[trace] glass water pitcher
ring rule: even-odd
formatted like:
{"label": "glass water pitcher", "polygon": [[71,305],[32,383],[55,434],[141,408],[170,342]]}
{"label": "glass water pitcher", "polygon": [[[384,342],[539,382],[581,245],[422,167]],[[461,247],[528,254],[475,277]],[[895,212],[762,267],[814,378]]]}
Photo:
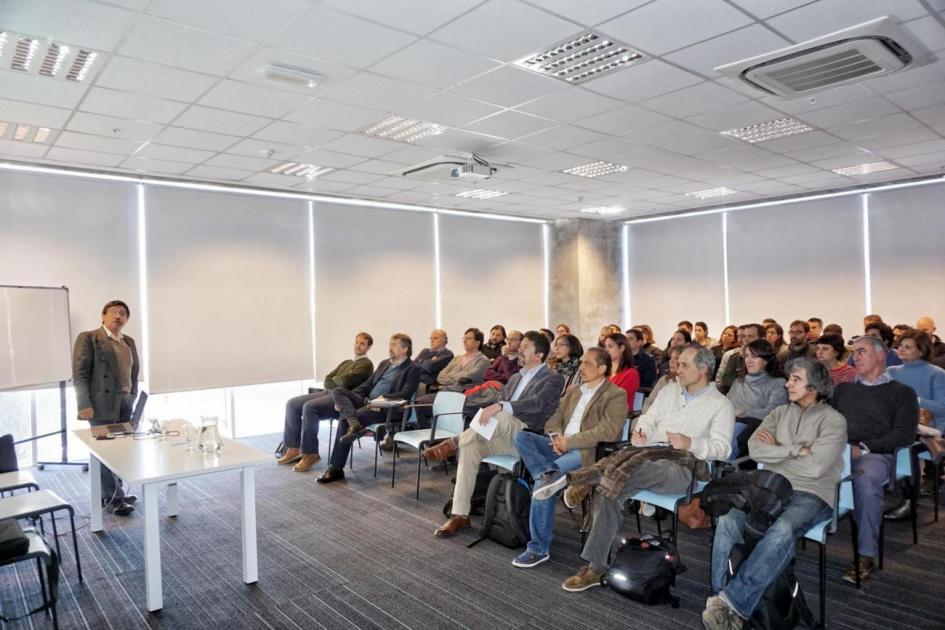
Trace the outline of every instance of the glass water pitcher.
{"label": "glass water pitcher", "polygon": [[217,453],[222,447],[218,425],[218,418],[214,416],[201,416],[201,420],[199,430],[199,446],[200,450],[206,453]]}

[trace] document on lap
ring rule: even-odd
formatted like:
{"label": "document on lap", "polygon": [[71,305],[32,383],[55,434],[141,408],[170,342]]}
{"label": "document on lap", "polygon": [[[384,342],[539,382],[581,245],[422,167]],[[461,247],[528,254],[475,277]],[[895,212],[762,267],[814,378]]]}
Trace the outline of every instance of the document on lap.
{"label": "document on lap", "polygon": [[393,407],[398,407],[402,406],[407,403],[405,400],[397,399],[386,399],[382,397],[377,398],[369,402],[369,406],[374,407],[384,408]]}
{"label": "document on lap", "polygon": [[486,424],[482,425],[480,421],[481,418],[482,410],[480,409],[473,418],[469,426],[477,433],[481,435],[487,441],[491,440],[496,430],[498,423],[495,415],[491,416]]}

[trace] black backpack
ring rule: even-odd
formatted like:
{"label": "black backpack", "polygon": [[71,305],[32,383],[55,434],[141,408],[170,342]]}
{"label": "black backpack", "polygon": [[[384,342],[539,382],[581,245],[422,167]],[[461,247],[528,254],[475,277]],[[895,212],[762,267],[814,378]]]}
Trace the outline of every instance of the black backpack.
{"label": "black backpack", "polygon": [[[792,560],[780,575],[767,588],[751,617],[744,625],[744,629],[765,630],[790,630],[796,628],[812,628],[816,627],[814,618],[794,573],[794,560]],[[749,553],[757,541],[749,539],[746,543],[737,545],[732,550],[728,565],[729,570],[728,574],[729,580],[733,577],[740,563]]]}
{"label": "black backpack", "polygon": [[488,538],[510,548],[522,548],[530,539],[529,519],[531,496],[531,491],[526,481],[518,476],[507,472],[502,472],[495,475],[490,481],[485,500],[483,520],[479,533],[479,538],[467,547],[471,547]]}
{"label": "black backpack", "polygon": [[[476,477],[474,490],[471,499],[470,515],[478,515],[482,514],[491,480],[496,476],[497,471],[486,464],[480,464]],[[442,509],[444,516],[451,517],[453,501],[452,496],[446,502]],[[453,478],[451,483],[455,484],[455,478]]]}
{"label": "black backpack", "polygon": [[680,560],[676,546],[667,540],[646,534],[638,538],[620,539],[611,551],[609,558],[610,569],[603,576],[601,582],[618,593],[635,601],[649,605],[670,604],[674,609],[679,607],[679,598],[673,592],[676,575],[687,570]]}

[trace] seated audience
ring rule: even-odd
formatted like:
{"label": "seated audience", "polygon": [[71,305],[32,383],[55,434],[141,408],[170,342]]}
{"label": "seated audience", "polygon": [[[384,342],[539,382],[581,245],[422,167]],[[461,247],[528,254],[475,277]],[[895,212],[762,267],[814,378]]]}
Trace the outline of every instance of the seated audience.
{"label": "seated audience", "polygon": [[654,342],[654,334],[652,328],[646,324],[639,324],[632,327],[643,331],[645,338],[645,342],[643,346],[643,350],[652,356],[658,367],[661,365],[664,360],[663,352]]}
{"label": "seated audience", "polygon": [[514,330],[509,333],[506,344],[502,349],[502,353],[492,363],[488,369],[484,372],[484,381],[496,381],[502,384],[506,384],[511,376],[519,371],[521,366],[520,361],[519,350],[523,335],[519,330]]}
{"label": "seated audience", "polygon": [[854,382],[856,378],[856,371],[854,367],[839,360],[845,350],[844,340],[841,335],[833,333],[825,333],[815,342],[816,358],[828,368],[831,381],[833,385],[845,382]]}
{"label": "seated audience", "polygon": [[664,388],[674,389],[678,389],[676,378],[679,356],[685,348],[679,347],[673,347],[669,353],[669,366],[666,372],[657,381],[649,395],[646,398],[643,405],[642,411],[644,415],[653,404],[657,398],[657,394],[661,392]]}
{"label": "seated audience", "polygon": [[[737,334],[737,326],[729,325],[722,330],[717,344],[711,348],[716,359],[716,374],[721,365],[722,356],[728,351],[738,347]],[[714,381],[715,375],[712,376]]]}
{"label": "seated audience", "polygon": [[729,351],[723,355],[722,364],[717,372],[715,380],[717,387],[722,394],[727,393],[737,377],[745,374],[745,364],[740,352],[740,347],[748,344],[755,340],[764,338],[765,331],[761,324],[746,324],[738,328],[739,347]]}
{"label": "seated audience", "polygon": [[437,462],[447,459],[458,451],[458,467],[452,505],[452,514],[445,524],[435,531],[436,537],[449,537],[470,526],[471,500],[480,463],[484,457],[492,455],[517,455],[514,440],[516,434],[525,429],[539,432],[558,407],[564,380],[544,363],[549,349],[547,338],[537,331],[527,331],[524,336],[520,348],[522,367],[518,373],[512,376],[502,392],[502,401],[482,409],[480,421],[485,426],[493,416],[498,423],[491,440],[487,440],[472,429],[466,429],[459,437],[446,440],[423,451],[427,460]]}
{"label": "seated audience", "polygon": [[812,317],[807,320],[810,330],[808,336],[808,340],[812,345],[823,333],[823,328],[824,324],[822,319],[817,317]]}
{"label": "seated audience", "polygon": [[[589,467],[581,468],[535,490],[533,498],[545,500],[570,482],[564,498],[566,506],[574,507],[589,493],[594,491],[593,524],[581,556],[589,564],[563,583],[564,590],[576,592],[600,585],[600,579],[606,571],[611,544],[622,522],[622,505],[640,491],[646,489],[661,493],[684,493],[695,475],[707,477],[706,461],[727,459],[730,455],[734,418],[731,403],[719,393],[709,379],[715,360],[710,350],[695,346],[684,349],[680,356],[677,378],[683,390],[678,394],[668,389],[660,393],[654,405],[639,420],[631,438],[633,446],[621,450]],[[633,448],[668,442],[671,447],[652,449]]]}
{"label": "seated audience", "polygon": [[898,447],[907,446],[914,440],[919,409],[916,393],[908,386],[893,380],[886,368],[886,347],[881,339],[871,336],[858,337],[853,346],[854,366],[857,372],[856,383],[842,383],[836,386],[832,404],[847,420],[848,439],[852,446],[854,517],[858,527],[859,566],[849,566],[842,579],[855,583],[858,568],[861,580],[869,579],[874,574],[884,505],[884,489],[894,465],[893,453]]}
{"label": "seated audience", "polygon": [[353,389],[369,378],[373,369],[373,364],[367,356],[373,344],[373,338],[367,332],[361,332],[356,335],[353,352],[354,358],[344,360],[323,379],[324,387],[311,393],[290,398],[286,403],[283,442],[286,448],[284,455],[276,461],[277,465],[298,462],[292,469],[298,472],[306,472],[320,460],[318,436],[320,419],[338,419],[338,414],[331,391],[338,387]]}
{"label": "seated audience", "polygon": [[632,352],[635,366],[639,373],[640,379],[640,387],[645,390],[649,391],[655,384],[657,377],[657,369],[656,364],[652,356],[643,349],[645,336],[641,330],[633,328],[628,330],[626,334],[627,340]]}
{"label": "seated audience", "polygon": [[694,342],[704,347],[711,348],[717,344],[716,340],[708,336],[708,325],[704,322],[700,321],[695,323],[692,333]]}
{"label": "seated audience", "polygon": [[[545,435],[524,430],[516,434],[514,440],[516,448],[538,487],[569,471],[594,464],[596,447],[599,442],[610,442],[618,439],[628,412],[627,399],[624,391],[607,380],[607,374],[612,371],[611,356],[596,346],[588,349],[582,359],[580,366],[582,384],[570,387],[562,398],[558,409],[544,425]],[[511,562],[516,567],[527,568],[534,567],[550,557],[556,501],[552,498],[531,501],[529,524],[531,536],[526,550]],[[609,345],[614,333],[604,343]]]}
{"label": "seated audience", "polygon": [[580,377],[578,369],[580,363],[580,359],[584,352],[583,348],[577,337],[571,334],[566,334],[555,339],[552,351],[552,355],[548,361],[549,367],[564,379],[563,388],[559,394],[563,394],[565,389],[576,382],[580,382]]}
{"label": "seated audience", "polygon": [[733,577],[729,579],[728,560],[734,547],[743,542],[748,513],[735,507],[719,519],[714,536],[711,565],[711,586],[716,595],[708,598],[702,617],[704,627],[710,630],[740,628],[753,614],[769,585],[778,578],[794,557],[796,543],[810,527],[829,518],[833,512],[836,498],[835,489],[843,470],[842,454],[847,440],[846,422],[843,416],[824,402],[831,396],[832,387],[826,368],[810,358],[802,357],[788,363],[787,393],[790,404],[781,405],[767,415],[747,444],[752,459],[765,465],[766,469],[783,475],[794,489],[783,505],[783,510],[748,556],[743,559]]}
{"label": "seated audience", "polygon": [[[437,374],[438,391],[456,391],[461,392],[482,383],[486,369],[490,367],[490,360],[482,353],[484,335],[478,328],[470,328],[465,331],[463,338],[464,354],[455,357]],[[432,404],[436,394],[431,393],[416,397],[415,404],[420,405],[416,409],[417,420],[420,428],[430,427],[432,415]]]}
{"label": "seated audience", "polygon": [[784,342],[783,332],[783,328],[775,322],[766,326],[765,331],[765,338],[772,346],[779,355],[788,351],[788,344]]}
{"label": "seated audience", "polygon": [[340,419],[328,469],[317,481],[321,483],[330,483],[344,479],[343,469],[353,442],[364,433],[366,426],[387,421],[388,410],[369,406],[370,402],[380,397],[391,400],[410,400],[419,385],[420,369],[411,359],[413,341],[406,334],[396,333],[389,339],[389,358],[382,361],[369,379],[354,389],[339,387],[332,392]]}
{"label": "seated audience", "polygon": [[490,362],[494,360],[500,356],[502,349],[506,342],[507,336],[505,327],[497,323],[490,330],[490,335],[488,340],[481,347],[481,352],[487,357]]}
{"label": "seated audience", "polygon": [[[666,357],[670,349],[674,347],[685,348],[692,345],[692,338],[690,332],[683,328],[680,328],[675,331],[671,337],[664,352],[664,357]],[[668,368],[668,359],[664,359],[663,363],[660,367],[660,374],[663,374]]]}
{"label": "seated audience", "polygon": [[933,355],[930,362],[940,367],[945,368],[945,343],[935,334],[936,328],[934,320],[930,317],[924,316],[918,319],[915,328],[923,331],[929,334],[933,341]]}
{"label": "seated audience", "polygon": [[547,328],[540,328],[539,331],[542,334],[548,339],[549,343],[549,347],[553,346],[556,337],[554,332]]}
{"label": "seated audience", "polygon": [[892,327],[894,337],[892,347],[898,350],[899,342],[901,335],[905,332],[914,329],[907,324],[898,324]]}
{"label": "seated audience", "polygon": [[421,383],[427,385],[436,385],[438,373],[454,358],[453,352],[447,348],[447,335],[444,330],[436,329],[430,333],[430,346],[424,349],[413,359],[421,371]]}
{"label": "seated audience", "polygon": [[789,344],[787,349],[780,352],[779,357],[784,364],[793,359],[803,356],[814,358],[816,353],[816,349],[809,341],[810,326],[806,321],[800,320],[795,320],[790,325],[788,330],[789,340]]}
{"label": "seated audience", "polygon": [[[880,339],[886,349],[886,367],[901,365],[902,361],[897,352],[892,346],[894,336],[891,327],[881,321],[868,323],[865,328],[865,335]],[[848,359],[848,364],[853,365],[854,358],[852,354]]]}
{"label": "seated audience", "polygon": [[687,320],[683,320],[677,323],[677,330],[684,330],[690,334],[690,336],[694,333],[694,328],[693,323]]}
{"label": "seated audience", "polygon": [[597,347],[603,348],[603,344],[606,337],[611,332],[610,325],[605,325],[600,330],[598,338]]}
{"label": "seated audience", "polygon": [[626,395],[628,408],[632,410],[636,393],[640,386],[640,376],[634,364],[633,353],[625,335],[619,332],[613,332],[608,335],[604,343],[604,349],[610,358],[611,367],[606,375],[612,383],[624,390]]}
{"label": "seated audience", "polygon": [[864,329],[872,324],[879,323],[884,323],[882,317],[877,314],[871,314],[863,317],[863,325]]}
{"label": "seated audience", "polygon": [[746,368],[746,373],[736,379],[726,396],[732,404],[737,422],[746,426],[738,436],[739,456],[745,454],[749,437],[771,411],[787,402],[787,394],[785,390],[785,380],[780,361],[770,343],[763,339],[758,339],[742,347],[742,355]]}
{"label": "seated audience", "polygon": [[559,336],[566,334],[570,334],[572,332],[570,328],[567,324],[561,323],[556,326],[555,333]]}
{"label": "seated audience", "polygon": [[839,324],[832,323],[825,326],[823,330],[823,334],[838,334],[843,340],[844,336],[843,329]]}

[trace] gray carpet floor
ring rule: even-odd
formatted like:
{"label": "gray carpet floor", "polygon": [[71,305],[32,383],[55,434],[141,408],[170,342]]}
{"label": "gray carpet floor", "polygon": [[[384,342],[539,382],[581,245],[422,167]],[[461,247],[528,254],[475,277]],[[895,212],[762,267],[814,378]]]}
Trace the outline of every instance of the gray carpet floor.
{"label": "gray carpet floor", "polygon": [[[258,466],[256,478],[259,563],[259,584],[248,586],[241,582],[239,473],[219,473],[180,484],[180,516],[160,519],[165,607],[152,615],[145,608],[141,514],[126,518],[105,515],[105,532],[93,535],[88,528],[88,474],[75,467],[51,467],[35,473],[41,485],[59,493],[78,507],[79,543],[86,582],[78,584],[67,522],[61,526],[64,559],[58,616],[62,628],[352,628],[606,628],[698,628],[708,590],[709,531],[680,531],[680,553],[689,570],[678,577],[679,608],[641,606],[601,587],[577,595],[563,591],[559,584],[581,566],[579,524],[560,506],[551,560],[528,571],[510,565],[516,552],[487,541],[467,550],[473,531],[450,540],[435,539],[431,533],[444,520],[440,511],[452,488],[448,476],[423,469],[420,501],[414,498],[416,453],[408,452],[398,464],[398,483],[390,487],[390,456],[382,457],[377,480],[373,476],[373,442],[365,439],[345,482],[322,486],[314,481],[325,465],[317,465],[314,473],[300,474],[272,463]],[[920,503],[920,543],[912,546],[908,522],[888,526],[885,569],[859,591],[839,579],[852,554],[847,524],[828,544],[828,623],[831,628],[879,629],[900,628],[945,628],[945,607],[942,596],[945,559],[945,521],[933,523],[930,497]],[[10,617],[39,602],[38,582],[31,565],[0,568],[0,605]],[[797,574],[815,615],[818,607],[818,556],[815,544],[798,551]],[[271,453],[280,436],[272,435],[249,438],[245,442]],[[51,620],[40,615],[9,627],[51,627]],[[635,532],[634,518],[625,518],[626,532]],[[655,521],[644,519],[644,530],[655,531]]]}

